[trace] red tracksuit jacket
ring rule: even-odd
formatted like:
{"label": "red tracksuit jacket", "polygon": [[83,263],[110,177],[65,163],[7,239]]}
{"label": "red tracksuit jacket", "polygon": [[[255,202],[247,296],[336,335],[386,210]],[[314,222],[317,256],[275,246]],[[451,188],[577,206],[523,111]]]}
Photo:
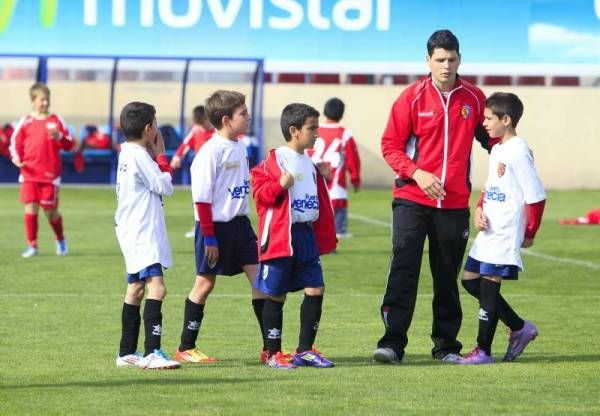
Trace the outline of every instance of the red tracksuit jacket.
{"label": "red tracksuit jacket", "polygon": [[[291,237],[291,212],[289,192],[278,183],[283,172],[277,161],[274,150],[271,150],[265,160],[251,170],[253,185],[253,195],[259,220],[258,246],[259,262],[276,258],[293,256]],[[337,243],[333,213],[325,181],[316,168],[317,177],[317,191],[319,203],[319,219],[312,224],[320,254],[325,254],[335,250]]]}
{"label": "red tracksuit jacket", "polygon": [[[393,194],[395,198],[407,199],[426,206],[455,209],[467,208],[471,189],[470,172],[471,151],[474,135],[486,150],[490,148],[489,138],[482,124],[484,118],[485,96],[479,88],[458,78],[451,92],[445,98],[433,84],[431,78],[427,77],[409,86],[393,104],[386,128],[381,140],[381,146],[383,157],[396,174]],[[430,172],[441,179],[446,195],[445,200],[439,201],[429,199],[412,178],[413,173],[418,168]]]}

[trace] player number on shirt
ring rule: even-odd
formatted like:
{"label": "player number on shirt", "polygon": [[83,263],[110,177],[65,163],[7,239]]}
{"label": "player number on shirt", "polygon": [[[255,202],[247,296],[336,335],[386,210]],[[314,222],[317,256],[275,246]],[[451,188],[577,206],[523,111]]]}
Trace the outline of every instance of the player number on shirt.
{"label": "player number on shirt", "polygon": [[325,141],[320,137],[318,137],[313,148],[314,149],[313,158],[312,156],[313,161],[317,163],[322,161],[329,163],[332,168],[336,168],[340,166],[341,157],[339,149],[341,142],[340,138],[335,138],[327,149],[325,149]]}

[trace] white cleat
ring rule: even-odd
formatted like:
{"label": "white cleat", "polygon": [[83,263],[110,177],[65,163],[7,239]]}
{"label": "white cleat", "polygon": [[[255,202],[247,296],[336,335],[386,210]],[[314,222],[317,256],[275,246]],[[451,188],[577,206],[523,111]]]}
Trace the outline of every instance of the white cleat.
{"label": "white cleat", "polygon": [[28,246],[23,252],[21,256],[24,258],[30,258],[37,255],[38,254],[38,250],[37,248],[32,246]]}
{"label": "white cleat", "polygon": [[139,367],[145,369],[175,369],[180,367],[180,363],[171,359],[165,352],[157,348],[154,352],[142,358],[139,363]]}
{"label": "white cleat", "polygon": [[139,352],[135,352],[137,353],[130,354],[123,356],[122,357],[117,354],[116,361],[116,366],[120,368],[136,366],[136,367],[140,365],[139,364],[143,357],[141,353]]}

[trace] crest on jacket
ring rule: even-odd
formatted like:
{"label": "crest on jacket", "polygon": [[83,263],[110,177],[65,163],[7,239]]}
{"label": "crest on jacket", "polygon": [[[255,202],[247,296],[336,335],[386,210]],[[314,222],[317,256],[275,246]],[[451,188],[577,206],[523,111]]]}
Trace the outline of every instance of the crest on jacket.
{"label": "crest on jacket", "polygon": [[502,177],[504,174],[506,169],[506,165],[505,164],[500,162],[498,165],[497,169],[498,177]]}
{"label": "crest on jacket", "polygon": [[462,118],[466,120],[469,116],[471,112],[471,107],[468,105],[463,105],[460,110],[460,115],[461,113]]}

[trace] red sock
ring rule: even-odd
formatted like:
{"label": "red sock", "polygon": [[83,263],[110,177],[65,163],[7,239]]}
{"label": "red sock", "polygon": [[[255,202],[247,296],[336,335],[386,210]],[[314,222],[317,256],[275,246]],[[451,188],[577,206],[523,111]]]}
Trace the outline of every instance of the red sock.
{"label": "red sock", "polygon": [[62,218],[60,215],[58,218],[54,220],[50,220],[49,222],[51,226],[54,231],[56,238],[57,241],[64,240]]}
{"label": "red sock", "polygon": [[24,220],[27,241],[30,246],[37,248],[37,243],[38,221],[38,214],[33,214],[25,213]]}

